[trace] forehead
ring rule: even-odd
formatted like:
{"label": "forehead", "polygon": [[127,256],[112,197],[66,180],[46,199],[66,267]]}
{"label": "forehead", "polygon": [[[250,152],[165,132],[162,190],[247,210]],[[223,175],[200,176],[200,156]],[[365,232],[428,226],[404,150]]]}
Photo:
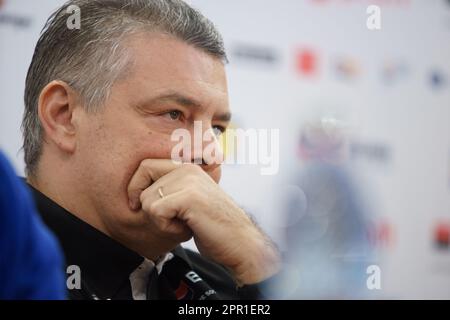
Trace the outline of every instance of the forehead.
{"label": "forehead", "polygon": [[137,98],[157,96],[166,92],[176,92],[183,96],[194,97],[206,107],[213,106],[223,111],[228,111],[228,91],[224,65],[222,61],[174,37],[162,34],[145,33],[131,37],[126,44],[133,60],[132,67],[126,82],[128,87]]}

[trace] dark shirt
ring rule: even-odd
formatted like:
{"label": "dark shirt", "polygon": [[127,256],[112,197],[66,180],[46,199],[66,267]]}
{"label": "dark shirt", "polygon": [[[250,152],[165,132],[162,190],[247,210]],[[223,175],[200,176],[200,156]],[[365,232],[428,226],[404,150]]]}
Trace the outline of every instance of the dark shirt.
{"label": "dark shirt", "polygon": [[[129,276],[143,262],[144,258],[75,216],[37,190],[30,186],[33,193],[39,211],[44,221],[58,238],[65,254],[67,266],[74,265],[79,267],[81,272],[81,289],[70,289],[68,293],[71,299],[133,299]],[[158,292],[148,292],[148,296],[155,297],[159,299],[176,299],[175,293],[182,291],[184,283],[177,275],[177,271],[191,270],[198,274],[209,287],[216,291],[217,295],[220,299],[259,299],[259,292],[256,285],[247,286],[237,289],[234,280],[226,268],[207,259],[195,252],[178,246],[172,253],[176,258],[170,267],[165,267],[172,262],[167,262],[157,280],[157,286],[149,290]],[[185,299],[195,299],[195,293],[189,295],[185,295]]]}

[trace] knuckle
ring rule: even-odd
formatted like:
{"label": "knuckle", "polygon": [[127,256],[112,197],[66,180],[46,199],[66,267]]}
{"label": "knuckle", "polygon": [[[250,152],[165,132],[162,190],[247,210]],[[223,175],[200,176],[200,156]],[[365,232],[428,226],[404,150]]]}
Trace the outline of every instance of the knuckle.
{"label": "knuckle", "polygon": [[149,199],[147,189],[143,191],[142,191],[139,196],[139,199],[141,203],[144,203],[145,202],[148,197]]}
{"label": "knuckle", "polygon": [[142,192],[139,197],[139,199],[142,204],[142,207],[144,203],[146,198],[144,192]]}
{"label": "knuckle", "polygon": [[143,199],[145,200],[141,201],[142,210],[148,213],[152,213],[151,210],[151,205],[150,201]]}
{"label": "knuckle", "polygon": [[158,211],[158,206],[159,208],[157,201],[152,202],[149,206],[149,212],[155,215],[157,215]]}

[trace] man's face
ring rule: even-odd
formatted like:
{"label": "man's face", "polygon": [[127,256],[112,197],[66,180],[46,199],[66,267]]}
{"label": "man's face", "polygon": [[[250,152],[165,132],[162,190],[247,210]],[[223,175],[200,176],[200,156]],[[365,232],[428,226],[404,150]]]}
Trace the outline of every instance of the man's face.
{"label": "man's face", "polygon": [[[227,127],[230,116],[225,72],[223,63],[200,50],[171,37],[157,34],[150,35],[146,34],[135,37],[129,41],[130,52],[134,60],[134,64],[128,76],[114,85],[104,107],[98,112],[94,114],[82,112],[80,116],[75,157],[82,182],[93,206],[110,234],[125,238],[130,237],[129,233],[132,229],[135,237],[145,237],[145,231],[139,232],[142,221],[141,213],[130,211],[126,190],[130,179],[142,160],[147,159],[170,159],[173,146],[180,142],[171,141],[171,134],[176,129],[183,128],[188,130],[193,137],[194,121],[201,121],[203,131],[210,130],[218,132]],[[204,165],[203,168],[217,183],[220,178],[220,165]]]}

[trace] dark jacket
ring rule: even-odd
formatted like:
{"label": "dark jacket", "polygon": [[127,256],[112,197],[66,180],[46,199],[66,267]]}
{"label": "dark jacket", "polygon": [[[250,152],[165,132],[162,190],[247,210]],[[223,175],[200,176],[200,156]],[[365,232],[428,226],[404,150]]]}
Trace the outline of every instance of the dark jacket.
{"label": "dark jacket", "polygon": [[[75,265],[79,267],[81,272],[81,289],[69,289],[68,294],[70,299],[132,299],[131,285],[129,279],[130,275],[144,260],[140,255],[124,246],[75,216],[57,204],[37,190],[30,186],[34,196],[38,209],[44,221],[58,238],[65,254],[67,266]],[[234,280],[226,268],[213,262],[190,250],[185,249],[180,246],[171,252],[177,257],[165,264],[162,272],[157,279],[157,286],[152,288],[149,295],[158,299],[175,299],[175,291],[180,290],[183,281],[182,277],[186,270],[191,270],[197,273],[208,287],[212,288],[220,299],[258,299],[260,295],[257,285],[247,286],[237,289]],[[184,299],[199,299],[199,293],[194,291],[198,288],[187,287],[193,292]],[[69,271],[68,276],[72,275]]]}

